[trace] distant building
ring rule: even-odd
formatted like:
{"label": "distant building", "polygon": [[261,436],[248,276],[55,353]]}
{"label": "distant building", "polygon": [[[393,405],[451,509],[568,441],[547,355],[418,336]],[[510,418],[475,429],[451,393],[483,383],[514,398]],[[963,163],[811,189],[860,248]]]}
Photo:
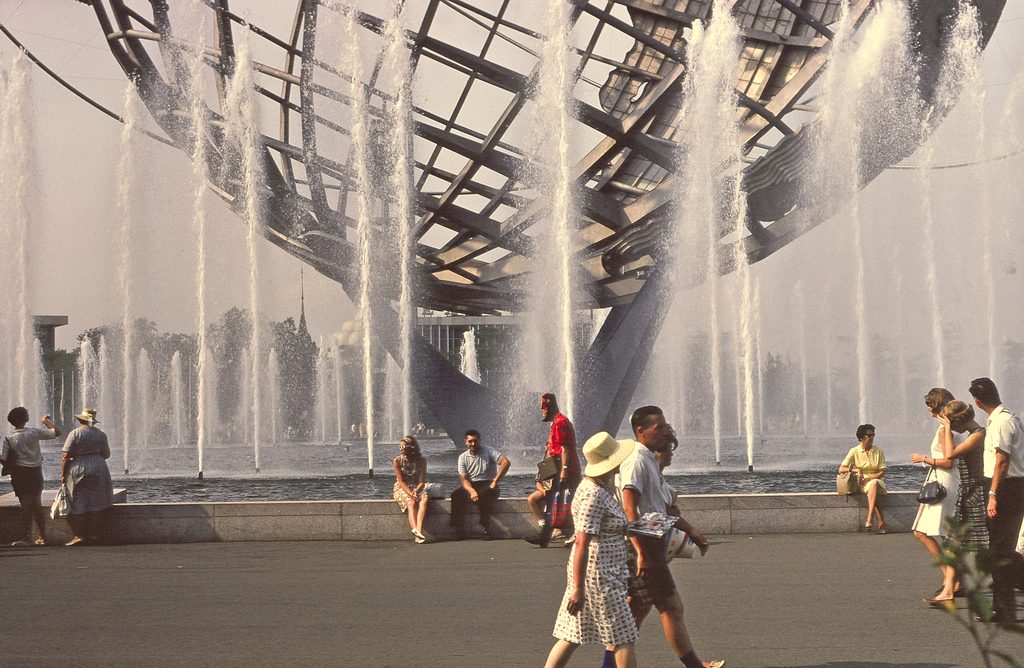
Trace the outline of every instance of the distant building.
{"label": "distant building", "polygon": [[55,349],[55,328],[69,324],[67,315],[60,316],[54,315],[36,315],[32,316],[33,324],[33,336],[39,340],[43,354],[52,353]]}

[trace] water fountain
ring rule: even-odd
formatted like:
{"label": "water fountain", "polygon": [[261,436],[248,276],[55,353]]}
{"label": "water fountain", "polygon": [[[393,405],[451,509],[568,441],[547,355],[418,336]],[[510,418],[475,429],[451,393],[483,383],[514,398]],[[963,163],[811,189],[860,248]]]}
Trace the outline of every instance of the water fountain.
{"label": "water fountain", "polygon": [[401,370],[400,387],[400,400],[401,430],[404,435],[411,432],[413,322],[415,314],[413,275],[415,259],[415,241],[413,233],[416,224],[413,178],[413,116],[411,52],[406,42],[403,7],[401,2],[398,9],[385,24],[383,32],[386,56],[383,61],[384,86],[395,93],[388,117],[391,142],[389,148],[389,184],[394,213],[391,217],[399,260],[399,292],[398,305],[400,342],[397,363]]}
{"label": "water fountain", "polygon": [[3,193],[0,215],[4,220],[2,230],[6,239],[10,240],[0,258],[9,272],[9,289],[3,297],[6,316],[0,332],[3,336],[4,352],[10,366],[1,390],[8,405],[32,404],[38,399],[32,394],[39,381],[36,377],[38,365],[32,361],[32,326],[29,310],[30,273],[28,264],[31,257],[29,238],[33,222],[30,206],[36,201],[29,189],[30,180],[33,176],[31,160],[32,138],[29,110],[23,101],[31,96],[28,58],[18,53],[6,72],[1,70],[3,127],[0,131],[0,158],[5,166],[0,172],[0,189]]}
{"label": "water fountain", "polygon": [[[249,273],[249,307],[252,320],[250,344],[250,378],[258,379],[250,385],[253,420],[251,424],[254,453],[254,464],[257,471],[261,468],[260,446],[262,439],[260,416],[263,412],[261,370],[265,347],[262,340],[262,314],[260,294],[260,275],[259,242],[265,236],[260,188],[263,176],[259,146],[260,137],[253,77],[253,64],[249,46],[249,32],[245,31],[237,44],[235,67],[230,78],[225,100],[225,117],[227,140],[236,154],[232,162],[239,177],[238,191],[241,195],[240,209],[247,228],[246,245]],[[268,362],[269,385],[273,388],[278,381]],[[277,412],[278,404],[271,398],[271,410]],[[280,435],[275,431],[272,436],[271,443]]]}
{"label": "water fountain", "polygon": [[[846,15],[794,36],[830,45],[810,52],[830,67],[797,75],[818,81],[778,102],[752,78],[737,89],[736,63],[750,35],[746,5],[734,20],[725,1],[666,43],[648,37],[668,27],[638,20],[630,33],[594,5],[549,3],[516,38],[526,45],[515,68],[486,68],[480,84],[502,89],[506,118],[481,132],[436,110],[434,94],[412,84],[439,59],[465,59],[458,47],[414,36],[417,7],[386,4],[381,20],[340,1],[319,6],[295,39],[295,70],[279,71],[305,97],[292,101],[302,137],[268,138],[258,133],[256,108],[266,104],[275,69],[249,41],[267,48],[254,24],[228,17],[222,27],[234,38],[199,56],[207,5],[194,6],[199,29],[178,29],[181,80],[166,85],[178,95],[156,102],[154,77],[142,58],[130,65],[118,173],[118,271],[121,335],[80,349],[83,372],[65,391],[99,405],[110,428],[126,472],[166,445],[189,444],[174,455],[203,474],[210,460],[244,448],[254,460],[230,473],[287,472],[284,448],[260,449],[282,439],[280,352],[267,350],[259,252],[264,236],[342,284],[359,308],[358,362],[321,338],[316,369],[315,440],[346,439],[350,422],[362,423],[370,473],[382,414],[409,432],[413,386],[431,387],[430,409],[446,396],[472,414],[504,391],[468,363],[479,342],[467,331],[461,374],[448,373],[412,330],[417,306],[497,318],[509,312],[537,312],[554,358],[535,382],[555,391],[582,431],[618,427],[623,413],[643,396],[658,404],[670,393],[673,420],[704,463],[767,468],[776,464],[757,439],[802,436],[819,443],[884,411],[882,387],[913,396],[925,373],[956,386],[968,368],[989,371],[1003,367],[998,343],[1019,325],[1017,315],[997,319],[992,308],[1002,277],[981,272],[987,331],[963,341],[950,335],[954,316],[940,298],[946,283],[941,266],[920,260],[912,244],[886,236],[862,187],[939,127],[966,82],[923,73],[938,102],[912,142],[891,97],[903,85],[906,40],[918,10],[895,3],[849,3]],[[196,247],[196,356],[176,354],[168,367],[143,362],[136,322],[146,298],[130,239],[143,196],[138,163],[146,103],[163,132],[193,158],[192,217]],[[237,436],[220,435],[211,311],[218,298],[207,245],[210,184],[245,222],[252,334],[240,370]],[[937,257],[952,226],[941,209],[943,144],[927,142],[916,155],[924,216],[908,216],[907,227],[921,230],[925,256]],[[919,350],[895,349],[897,379],[884,385],[877,348],[894,334],[889,300],[916,310],[922,286],[930,338]],[[984,266],[1003,263],[994,254],[1004,238],[1017,242],[979,168],[970,174],[983,217]],[[965,97],[980,141],[968,159],[982,163],[1003,128],[984,125],[982,109],[998,103],[981,94]],[[662,376],[634,391],[660,323],[668,291],[675,302],[657,360]],[[906,270],[880,287],[877,245],[896,246]],[[600,305],[611,313],[590,345],[573,340],[586,313]],[[24,317],[0,330],[3,348],[16,361],[24,344]],[[587,53],[593,22],[619,32],[620,44]],[[968,71],[984,39],[975,32],[972,50],[949,60],[948,70]],[[357,401],[347,401],[343,365],[359,367]],[[913,433],[904,395],[890,424]],[[208,62],[225,75],[215,109]],[[23,372],[5,373],[0,389],[14,397]],[[155,393],[161,381],[172,398],[165,418]],[[523,128],[522,109],[542,116],[545,125]],[[449,102],[454,109],[478,104],[475,91]],[[806,232],[805,239],[770,262],[760,262]],[[5,125],[3,157],[14,157],[12,133]],[[953,362],[976,346],[986,358]],[[5,111],[12,107],[10,74],[4,80]],[[880,147],[888,134],[899,135],[900,148]],[[461,424],[449,415],[438,424],[452,432]],[[662,106],[655,99],[679,91],[686,94]],[[527,19],[515,9],[502,29]],[[788,82],[763,72],[781,92]],[[807,232],[827,218],[830,231]],[[989,35],[992,3],[983,3]],[[543,146],[529,146],[530,135],[544,137]],[[606,385],[613,397],[593,394]]]}
{"label": "water fountain", "polygon": [[180,447],[184,441],[184,432],[186,415],[185,402],[185,392],[180,351],[175,351],[172,357],[171,370],[171,386],[174,445]]}
{"label": "water fountain", "polygon": [[319,341],[319,353],[316,367],[317,407],[316,412],[319,429],[320,442],[326,446],[328,435],[328,401],[329,397],[328,384],[328,352],[321,337]]}
{"label": "water fountain", "polygon": [[269,388],[269,406],[254,417],[253,424],[257,424],[267,417],[270,429],[268,444],[273,446],[279,444],[282,436],[279,425],[280,417],[280,398],[281,378],[278,355],[276,348],[271,348],[268,357],[266,376],[266,381]]}
{"label": "water fountain", "polygon": [[684,105],[680,113],[687,121],[687,133],[679,144],[677,158],[683,191],[679,193],[677,235],[672,244],[680,256],[675,283],[680,286],[689,279],[693,266],[703,267],[703,280],[708,290],[708,312],[712,435],[715,446],[715,461],[720,463],[722,435],[722,368],[720,294],[718,275],[721,250],[719,240],[723,230],[734,230],[744,219],[744,208],[739,205],[741,187],[737,167],[739,162],[735,94],[732,84],[740,43],[737,24],[724,4],[716,3],[717,9],[708,29],[695,22],[687,50],[687,60],[693,64],[683,83]]}
{"label": "water fountain", "polygon": [[[210,431],[208,423],[212,422],[211,404],[215,395],[212,391],[213,366],[208,338],[207,269],[208,258],[207,247],[207,219],[204,201],[207,188],[207,111],[204,99],[202,78],[203,70],[203,55],[200,50],[191,54],[189,63],[188,80],[189,119],[193,181],[192,215],[197,244],[196,294],[197,298],[197,342],[196,435],[197,471],[199,479],[203,479],[206,449],[209,443]],[[196,36],[202,36],[205,31],[205,20],[199,20]],[[254,385],[258,384],[258,374],[252,374],[249,381]],[[258,453],[260,444],[254,439],[254,451]],[[254,363],[249,366],[254,369],[259,367]]]}
{"label": "water fountain", "polygon": [[463,341],[460,350],[460,373],[477,383],[481,382],[481,376],[478,362],[476,336],[472,328],[463,333]]}

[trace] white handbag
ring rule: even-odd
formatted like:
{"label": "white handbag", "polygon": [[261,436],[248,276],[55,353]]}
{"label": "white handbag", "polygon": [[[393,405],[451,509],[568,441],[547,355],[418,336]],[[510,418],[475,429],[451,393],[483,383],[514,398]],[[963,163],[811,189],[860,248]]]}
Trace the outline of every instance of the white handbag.
{"label": "white handbag", "polygon": [[51,506],[50,513],[51,519],[55,519],[65,517],[69,515],[70,507],[70,495],[66,484],[62,484],[59,489]]}

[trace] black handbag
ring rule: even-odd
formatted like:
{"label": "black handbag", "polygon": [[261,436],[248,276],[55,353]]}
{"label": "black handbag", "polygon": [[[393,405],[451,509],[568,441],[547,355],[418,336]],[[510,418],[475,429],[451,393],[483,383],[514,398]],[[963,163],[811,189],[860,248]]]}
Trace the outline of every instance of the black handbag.
{"label": "black handbag", "polygon": [[932,466],[917,496],[917,501],[920,503],[930,505],[941,502],[947,496],[947,489],[937,480],[929,481],[936,468]]}
{"label": "black handbag", "polygon": [[560,473],[560,461],[558,457],[547,457],[538,463],[538,471],[536,481],[542,482],[553,478]]}

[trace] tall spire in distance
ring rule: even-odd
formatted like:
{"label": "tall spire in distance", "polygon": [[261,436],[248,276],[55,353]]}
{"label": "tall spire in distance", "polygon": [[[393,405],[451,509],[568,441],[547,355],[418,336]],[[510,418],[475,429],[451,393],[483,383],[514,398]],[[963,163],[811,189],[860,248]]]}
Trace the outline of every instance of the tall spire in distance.
{"label": "tall spire in distance", "polygon": [[307,327],[304,306],[304,277],[303,268],[300,264],[300,318],[298,326],[298,332],[307,332]]}

